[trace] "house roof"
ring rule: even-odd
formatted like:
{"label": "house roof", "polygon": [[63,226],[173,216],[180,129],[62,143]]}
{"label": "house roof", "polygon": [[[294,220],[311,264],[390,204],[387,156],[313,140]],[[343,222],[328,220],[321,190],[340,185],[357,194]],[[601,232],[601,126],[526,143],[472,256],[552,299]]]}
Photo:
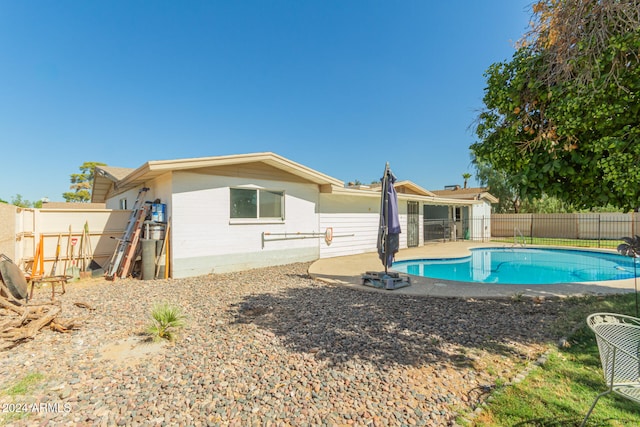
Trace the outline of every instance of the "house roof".
{"label": "house roof", "polygon": [[[427,196],[434,196],[434,193],[427,190],[415,183],[411,181],[407,180],[399,181],[394,183],[394,188],[398,194],[409,194]],[[351,185],[351,183],[346,187],[349,188],[363,190],[370,190],[380,192],[381,190],[381,183],[374,183],[367,185]]]}
{"label": "house roof", "polygon": [[[410,193],[412,192],[397,192],[398,200],[408,200],[421,201],[431,205],[441,205],[448,206],[452,205],[459,206],[468,206],[480,203],[477,199],[459,199],[449,198],[433,195]],[[380,198],[380,186],[376,184],[371,185],[355,186],[338,186],[334,185],[321,187],[321,193],[325,193],[348,196]],[[396,188],[395,183],[393,188]]]}
{"label": "house roof", "polygon": [[123,179],[129,174],[135,170],[134,168],[110,167],[112,166],[100,166],[100,168],[105,174],[110,176],[114,181]]}
{"label": "house roof", "polygon": [[440,197],[444,197],[454,199],[476,200],[480,200],[484,199],[492,203],[498,203],[499,200],[494,196],[489,193],[487,188],[460,188],[460,186],[457,186],[451,189],[439,190],[432,190],[431,192],[435,195]]}
{"label": "house roof", "polygon": [[405,180],[401,181],[394,182],[394,187],[397,193],[401,193],[412,194],[427,196],[436,196],[432,191],[427,190],[411,181]]}
{"label": "house roof", "polygon": [[96,166],[92,196],[92,202],[104,202],[113,185],[114,195],[141,186],[146,182],[168,172],[218,168],[239,165],[252,165],[262,167],[267,166],[281,171],[304,181],[320,185],[343,185],[342,181],[319,172],[271,152],[245,154],[170,160],[150,161],[135,169],[118,168],[105,166]]}

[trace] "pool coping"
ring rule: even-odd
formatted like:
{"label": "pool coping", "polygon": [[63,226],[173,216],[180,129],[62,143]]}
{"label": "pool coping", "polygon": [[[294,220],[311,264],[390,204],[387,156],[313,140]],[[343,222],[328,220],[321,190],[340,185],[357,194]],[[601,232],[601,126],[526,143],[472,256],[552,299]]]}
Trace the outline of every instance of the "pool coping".
{"label": "pool coping", "polygon": [[[311,277],[323,281],[368,291],[419,296],[441,297],[489,298],[522,296],[526,297],[560,297],[594,295],[606,295],[635,292],[635,279],[628,279],[609,281],[568,283],[549,285],[507,285],[481,284],[434,279],[411,275],[411,286],[390,290],[361,285],[361,275],[368,271],[384,271],[377,252],[319,259],[310,266],[308,271]],[[400,250],[396,256],[396,261],[423,258],[458,258],[470,255],[470,249],[486,247],[514,247],[510,244],[482,242],[462,241],[458,242],[430,243],[420,247]],[[565,247],[536,245],[526,247],[557,248],[617,253],[613,250],[592,248]]]}

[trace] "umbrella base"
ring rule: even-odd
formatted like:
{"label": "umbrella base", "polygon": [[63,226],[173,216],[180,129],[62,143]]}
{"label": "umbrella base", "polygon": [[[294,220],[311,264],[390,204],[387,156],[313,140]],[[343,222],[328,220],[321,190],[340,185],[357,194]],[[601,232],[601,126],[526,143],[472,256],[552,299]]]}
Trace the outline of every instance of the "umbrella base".
{"label": "umbrella base", "polygon": [[410,286],[410,277],[406,276],[401,277],[399,273],[391,272],[373,272],[369,271],[361,276],[361,284],[364,285],[387,290],[393,290],[408,286]]}

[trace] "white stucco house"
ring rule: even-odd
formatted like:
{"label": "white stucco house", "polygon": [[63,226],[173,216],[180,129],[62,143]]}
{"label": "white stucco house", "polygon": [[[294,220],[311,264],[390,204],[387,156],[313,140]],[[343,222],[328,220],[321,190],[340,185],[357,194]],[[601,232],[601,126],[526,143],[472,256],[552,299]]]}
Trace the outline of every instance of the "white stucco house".
{"label": "white stucco house", "polygon": [[[380,203],[379,186],[345,186],[344,182],[273,153],[267,152],[237,155],[158,161],[150,161],[135,169],[102,166],[96,168],[91,202],[105,203],[108,209],[131,209],[140,189],[147,186],[146,200],[166,204],[166,217],[170,224],[170,265],[171,277],[177,278],[310,261],[321,258],[376,251]],[[409,181],[398,181],[395,186],[398,193],[400,218],[403,229],[400,242],[401,248],[424,245],[424,225],[431,208],[450,213],[462,212],[469,218],[484,220],[468,222],[467,238],[481,240],[489,238],[491,205],[487,199],[472,200],[442,198]]]}

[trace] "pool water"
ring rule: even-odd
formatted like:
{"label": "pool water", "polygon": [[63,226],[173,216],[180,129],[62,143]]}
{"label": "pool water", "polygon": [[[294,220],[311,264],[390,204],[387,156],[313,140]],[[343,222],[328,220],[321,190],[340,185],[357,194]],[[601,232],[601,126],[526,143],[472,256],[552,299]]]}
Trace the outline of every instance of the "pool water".
{"label": "pool water", "polygon": [[[408,260],[395,262],[392,267],[393,271],[431,278],[455,281],[500,284],[551,284],[629,279],[634,277],[634,259],[613,253],[578,250],[525,248],[472,248],[470,256],[461,258]],[[636,268],[640,273],[640,260],[636,259]]]}

